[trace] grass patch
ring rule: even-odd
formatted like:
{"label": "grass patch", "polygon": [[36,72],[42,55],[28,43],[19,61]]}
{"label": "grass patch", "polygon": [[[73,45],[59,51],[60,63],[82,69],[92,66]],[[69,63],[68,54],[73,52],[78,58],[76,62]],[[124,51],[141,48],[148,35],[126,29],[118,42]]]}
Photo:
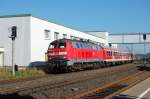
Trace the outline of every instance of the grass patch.
{"label": "grass patch", "polygon": [[9,69],[4,68],[0,68],[0,80],[12,79],[21,78],[32,77],[45,75],[44,71],[40,70],[35,69],[37,68],[33,68],[27,69],[29,68],[22,70],[20,70],[16,71],[16,75],[14,76],[12,75],[12,71]]}

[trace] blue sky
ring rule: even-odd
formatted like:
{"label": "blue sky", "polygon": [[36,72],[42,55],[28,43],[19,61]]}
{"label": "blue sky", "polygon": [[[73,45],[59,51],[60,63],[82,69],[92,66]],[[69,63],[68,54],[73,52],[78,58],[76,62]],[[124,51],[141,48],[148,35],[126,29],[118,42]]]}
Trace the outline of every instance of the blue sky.
{"label": "blue sky", "polygon": [[[150,0],[0,0],[0,15],[4,15],[23,14],[27,14],[29,13],[35,16],[46,19],[51,20],[57,23],[59,23],[72,28],[82,31],[107,31],[111,33],[124,33],[129,32],[127,33],[134,32],[150,32]],[[138,45],[133,45],[133,51],[137,53],[143,53],[143,45],[137,46]],[[148,43],[146,52],[150,52],[150,43],[149,45]],[[124,45],[123,49],[128,47],[127,46],[131,49],[131,45]]]}
{"label": "blue sky", "polygon": [[21,14],[30,13],[34,15],[35,16],[55,21],[55,22],[77,29],[81,31],[107,31],[112,33],[139,32],[150,32],[150,0],[0,0],[0,15],[4,15]]}

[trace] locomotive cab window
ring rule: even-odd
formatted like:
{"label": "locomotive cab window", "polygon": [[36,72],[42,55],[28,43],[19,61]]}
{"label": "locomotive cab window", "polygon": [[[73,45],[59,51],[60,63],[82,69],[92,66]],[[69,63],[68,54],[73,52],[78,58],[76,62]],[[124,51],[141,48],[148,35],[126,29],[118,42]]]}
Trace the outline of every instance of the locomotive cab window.
{"label": "locomotive cab window", "polygon": [[56,41],[54,42],[52,42],[49,47],[52,48],[66,48],[66,42],[62,42]]}

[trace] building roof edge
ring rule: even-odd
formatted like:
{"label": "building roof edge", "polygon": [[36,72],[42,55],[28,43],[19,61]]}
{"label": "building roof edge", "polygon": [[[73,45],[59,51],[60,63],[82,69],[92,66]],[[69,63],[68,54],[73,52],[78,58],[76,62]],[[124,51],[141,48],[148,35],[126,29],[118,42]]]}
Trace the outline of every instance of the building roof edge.
{"label": "building roof edge", "polygon": [[0,18],[4,18],[17,17],[22,17],[33,16],[30,14],[17,14],[15,15],[6,15],[0,16]]}

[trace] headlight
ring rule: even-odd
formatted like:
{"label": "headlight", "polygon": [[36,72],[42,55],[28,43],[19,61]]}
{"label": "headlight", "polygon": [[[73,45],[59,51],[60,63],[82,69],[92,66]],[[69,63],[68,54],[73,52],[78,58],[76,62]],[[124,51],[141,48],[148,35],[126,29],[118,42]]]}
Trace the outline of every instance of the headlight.
{"label": "headlight", "polygon": [[49,56],[58,55],[67,55],[67,52],[49,52],[48,54]]}
{"label": "headlight", "polygon": [[59,52],[59,55],[67,55],[67,52]]}
{"label": "headlight", "polygon": [[50,53],[49,51],[48,55],[51,56],[55,55],[56,54],[52,52]]}

